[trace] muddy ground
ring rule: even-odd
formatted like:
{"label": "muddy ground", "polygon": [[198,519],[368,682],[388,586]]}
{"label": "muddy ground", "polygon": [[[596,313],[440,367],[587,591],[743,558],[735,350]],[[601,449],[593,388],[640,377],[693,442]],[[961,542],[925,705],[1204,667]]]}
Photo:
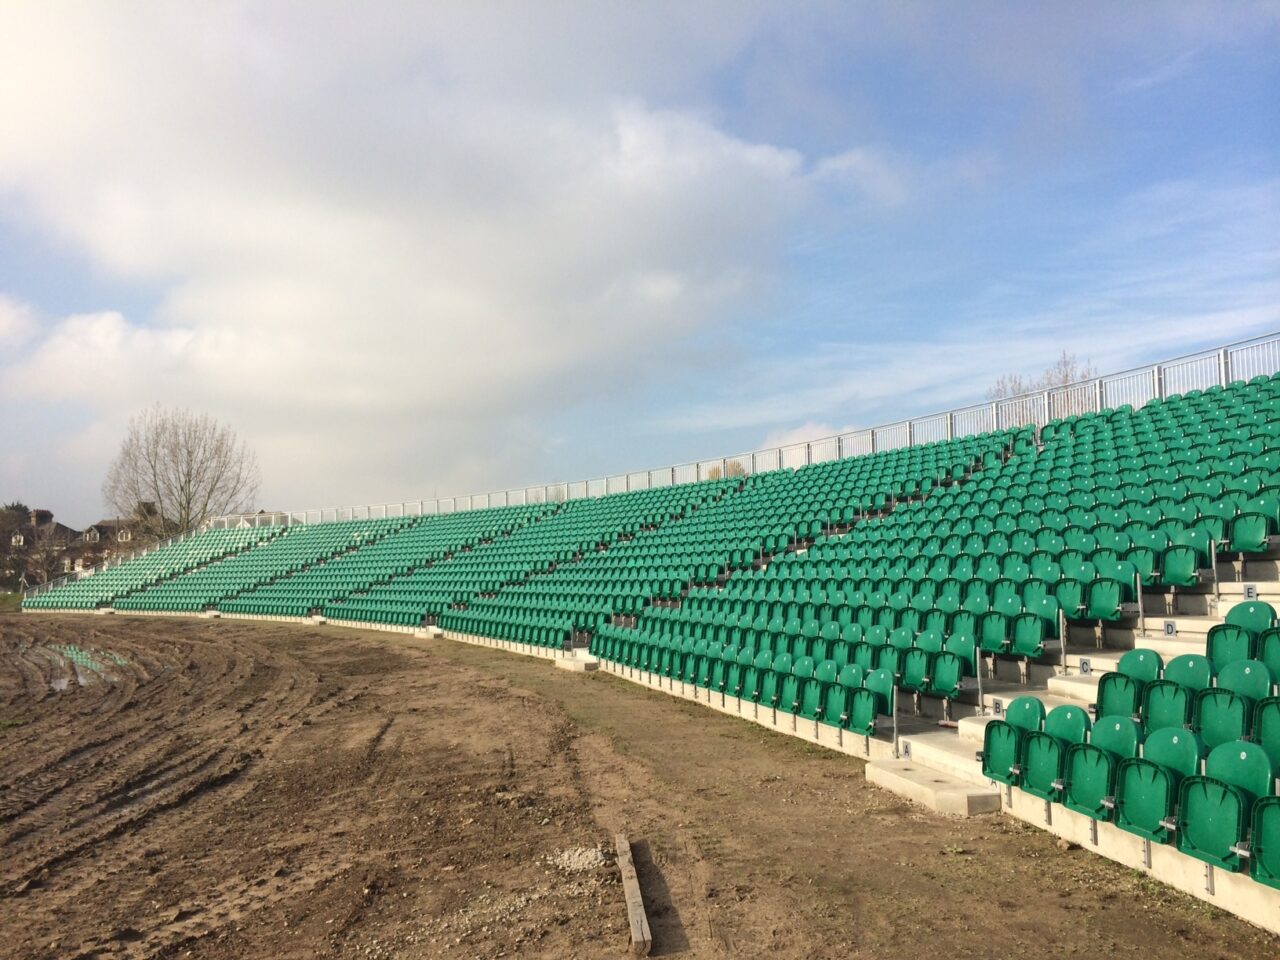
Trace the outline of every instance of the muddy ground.
{"label": "muddy ground", "polygon": [[1060,851],[1051,835],[998,816],[961,820],[932,815],[865,783],[859,762],[612,678],[556,672],[548,663],[466,645],[333,628],[211,620],[0,614],[0,956],[27,957],[621,957],[627,952],[625,913],[610,850],[614,831],[630,834],[654,932],[654,955],[705,957],[1063,956],[1275,958],[1280,942],[1240,921],[1082,850]]}

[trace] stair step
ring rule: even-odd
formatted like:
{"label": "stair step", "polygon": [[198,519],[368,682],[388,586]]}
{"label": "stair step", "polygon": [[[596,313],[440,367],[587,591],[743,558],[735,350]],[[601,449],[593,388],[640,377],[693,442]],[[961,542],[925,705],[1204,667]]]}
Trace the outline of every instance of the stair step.
{"label": "stair step", "polygon": [[959,737],[956,732],[942,731],[908,736],[900,736],[899,745],[902,758],[923,765],[944,775],[975,785],[984,785],[988,783],[976,758],[976,753],[981,747],[981,742]]}
{"label": "stair step", "polygon": [[909,760],[880,759],[869,761],[866,765],[865,772],[868,782],[887,789],[936,812],[967,817],[1000,810],[1000,792],[987,783],[977,784],[952,776],[928,766]]}
{"label": "stair step", "polygon": [[1096,702],[1098,683],[1102,675],[1101,671],[1087,675],[1069,675],[1059,676],[1049,679],[1047,687],[1047,693],[1055,697],[1079,703],[1087,704]]}

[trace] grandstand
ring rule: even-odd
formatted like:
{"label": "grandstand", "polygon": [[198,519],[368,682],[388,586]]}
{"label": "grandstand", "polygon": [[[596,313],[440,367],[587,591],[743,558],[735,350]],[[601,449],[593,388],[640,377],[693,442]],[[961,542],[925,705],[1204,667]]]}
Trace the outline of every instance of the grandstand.
{"label": "grandstand", "polygon": [[[466,503],[473,509],[309,523],[288,515],[269,527],[227,520],[133,561],[28,595],[23,610],[83,610],[294,619],[436,633],[588,665],[868,760],[868,779],[949,813],[1003,810],[1280,933],[1280,477],[1280,369],[1273,339],[1248,356],[1267,368],[1247,380],[1232,378],[1228,350],[1111,379],[1146,377],[1147,402],[1110,404],[1103,380],[1015,401],[1021,420],[965,435],[949,413],[943,435],[895,424],[899,440],[820,457],[808,446],[800,467],[735,460],[742,470],[695,470],[694,481],[643,487],[540,502]],[[1212,370],[1212,382],[1194,387],[1189,365]],[[1076,408],[1051,418],[1057,403]]]}

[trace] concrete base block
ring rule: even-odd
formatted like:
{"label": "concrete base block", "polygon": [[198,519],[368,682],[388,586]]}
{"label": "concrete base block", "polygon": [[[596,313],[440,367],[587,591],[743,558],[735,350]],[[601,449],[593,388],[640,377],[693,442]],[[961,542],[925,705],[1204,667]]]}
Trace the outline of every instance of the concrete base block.
{"label": "concrete base block", "polygon": [[960,780],[928,767],[906,760],[879,759],[868,762],[866,766],[866,777],[869,782],[902,796],[935,812],[966,817],[999,811],[1001,804],[1000,793],[990,786],[982,786]]}
{"label": "concrete base block", "polygon": [[1085,849],[1147,874],[1155,879],[1240,917],[1273,933],[1280,934],[1280,891],[1259,884],[1245,875],[1220,870],[1179,852],[1172,845],[1145,844],[1143,840],[1108,823],[1096,823],[1096,841],[1091,819],[1056,804],[1050,804],[1014,788],[1001,806],[1006,813],[1053,833]]}
{"label": "concrete base block", "polygon": [[556,659],[554,663],[557,668],[572,672],[592,672],[597,670],[599,666],[599,660],[592,658],[581,658],[573,656],[568,656]]}

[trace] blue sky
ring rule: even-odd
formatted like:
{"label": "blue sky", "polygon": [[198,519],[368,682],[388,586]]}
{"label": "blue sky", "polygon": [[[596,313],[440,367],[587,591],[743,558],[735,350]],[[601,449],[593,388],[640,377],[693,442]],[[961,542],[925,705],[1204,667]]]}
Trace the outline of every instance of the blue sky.
{"label": "blue sky", "polygon": [[130,415],[157,400],[217,415],[251,441],[263,466],[262,506],[282,509],[395,500],[601,475],[735,452],[974,402],[1002,372],[1034,374],[1066,349],[1108,371],[1280,328],[1280,4],[663,4],[337,4],[297,2],[186,6],[136,3],[5,5],[0,11],[0,491],[83,525],[102,513],[100,482]]}

